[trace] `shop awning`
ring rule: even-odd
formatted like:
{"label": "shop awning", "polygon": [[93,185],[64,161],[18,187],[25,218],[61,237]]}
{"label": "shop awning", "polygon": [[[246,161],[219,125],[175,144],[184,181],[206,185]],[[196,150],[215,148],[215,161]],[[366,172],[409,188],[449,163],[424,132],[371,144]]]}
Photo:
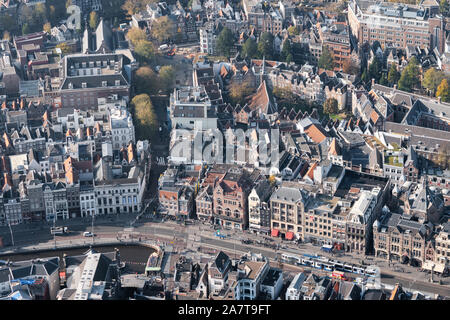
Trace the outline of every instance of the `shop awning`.
{"label": "shop awning", "polygon": [[436,263],[428,261],[427,261],[422,265],[422,269],[431,271],[432,270],[437,273],[442,273],[445,271],[446,267],[446,265],[441,263]]}
{"label": "shop awning", "polygon": [[271,236],[276,237],[278,237],[279,233],[279,230],[277,229],[272,229]]}
{"label": "shop awning", "polygon": [[294,233],[292,232],[287,232],[285,236],[286,239],[289,240],[293,240],[294,236]]}

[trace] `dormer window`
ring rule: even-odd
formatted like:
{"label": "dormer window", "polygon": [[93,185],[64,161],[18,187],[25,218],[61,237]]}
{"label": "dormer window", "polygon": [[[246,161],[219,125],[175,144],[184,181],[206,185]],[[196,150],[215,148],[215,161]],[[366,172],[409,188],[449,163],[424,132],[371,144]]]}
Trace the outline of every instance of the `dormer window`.
{"label": "dormer window", "polygon": [[69,89],[73,89],[73,83],[69,83],[68,86]]}
{"label": "dormer window", "polygon": [[120,80],[115,80],[115,86],[120,86]]}
{"label": "dormer window", "polygon": [[86,68],[86,62],[82,62],[82,68]]}
{"label": "dormer window", "polygon": [[107,81],[102,81],[102,87],[107,87]]}
{"label": "dormer window", "polygon": [[87,88],[87,83],[85,82],[82,83],[82,88]]}

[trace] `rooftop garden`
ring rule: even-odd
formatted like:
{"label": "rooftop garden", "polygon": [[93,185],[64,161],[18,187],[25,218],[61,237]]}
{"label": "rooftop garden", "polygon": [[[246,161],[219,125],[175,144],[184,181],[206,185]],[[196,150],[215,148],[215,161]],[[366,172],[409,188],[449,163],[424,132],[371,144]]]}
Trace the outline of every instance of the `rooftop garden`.
{"label": "rooftop garden", "polygon": [[404,166],[403,165],[403,164],[398,162],[398,157],[396,156],[385,156],[385,163],[389,165],[400,167]]}

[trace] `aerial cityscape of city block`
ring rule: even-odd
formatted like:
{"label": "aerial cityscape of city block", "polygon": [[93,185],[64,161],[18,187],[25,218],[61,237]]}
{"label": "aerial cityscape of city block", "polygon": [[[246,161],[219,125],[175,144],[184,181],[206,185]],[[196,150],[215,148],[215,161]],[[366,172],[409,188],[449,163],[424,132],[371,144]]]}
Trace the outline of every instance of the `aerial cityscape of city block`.
{"label": "aerial cityscape of city block", "polygon": [[[277,300],[450,300],[450,0],[0,0],[0,300],[184,300],[177,314],[213,317],[220,311],[188,304],[222,302],[228,315],[269,315]],[[239,300],[256,301],[252,304],[229,305]]]}

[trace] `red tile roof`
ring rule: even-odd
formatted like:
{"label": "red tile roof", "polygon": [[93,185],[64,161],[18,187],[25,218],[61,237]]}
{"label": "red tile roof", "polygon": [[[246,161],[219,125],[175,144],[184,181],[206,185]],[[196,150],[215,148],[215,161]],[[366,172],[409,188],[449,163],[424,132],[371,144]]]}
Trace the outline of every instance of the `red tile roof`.
{"label": "red tile roof", "polygon": [[328,135],[321,126],[320,126],[313,124],[312,123],[305,131],[305,132],[311,140],[316,143],[320,143],[326,139]]}
{"label": "red tile roof", "polygon": [[308,176],[312,181],[314,178],[314,169],[317,167],[318,163],[316,162],[314,162],[310,167],[307,172],[305,176]]}
{"label": "red tile roof", "polygon": [[374,109],[371,114],[371,119],[374,125],[375,123],[376,125],[376,123],[379,118],[379,115],[378,114]]}

